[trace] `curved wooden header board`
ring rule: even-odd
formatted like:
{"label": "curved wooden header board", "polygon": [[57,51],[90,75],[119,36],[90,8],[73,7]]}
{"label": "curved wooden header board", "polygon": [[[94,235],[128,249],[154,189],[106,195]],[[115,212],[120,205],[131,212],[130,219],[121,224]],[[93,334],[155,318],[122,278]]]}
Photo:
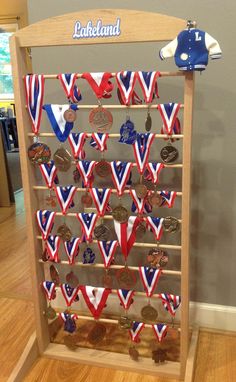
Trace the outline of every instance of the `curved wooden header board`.
{"label": "curved wooden header board", "polygon": [[71,13],[43,20],[20,30],[15,33],[20,47],[60,46],[65,45],[90,44],[118,43],[133,42],[139,42],[166,41],[174,39],[179,32],[186,27],[186,20],[161,14],[141,11],[137,10],[115,9],[98,9],[96,10],[87,10],[79,12]]}

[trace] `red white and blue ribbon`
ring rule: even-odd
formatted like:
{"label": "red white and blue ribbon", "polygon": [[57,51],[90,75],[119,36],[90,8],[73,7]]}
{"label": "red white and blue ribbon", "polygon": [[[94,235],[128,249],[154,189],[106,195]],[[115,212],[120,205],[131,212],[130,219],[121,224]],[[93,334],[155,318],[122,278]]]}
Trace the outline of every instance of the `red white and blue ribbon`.
{"label": "red white and blue ribbon", "polygon": [[158,323],[160,324],[153,324],[152,327],[155,334],[157,338],[158,342],[162,342],[166,335],[167,335],[168,327],[166,324]]}
{"label": "red white and blue ribbon", "polygon": [[90,182],[90,179],[92,175],[93,170],[96,164],[96,161],[90,161],[82,160],[77,163],[77,169],[78,169],[83,180],[85,188],[86,187],[88,187]]}
{"label": "red white and blue ribbon", "polygon": [[71,147],[74,158],[77,159],[83,160],[85,157],[84,145],[86,141],[87,134],[85,133],[70,133],[68,137],[68,141]]}
{"label": "red white and blue ribbon", "polygon": [[54,161],[49,161],[51,162],[40,164],[39,166],[41,173],[43,177],[48,188],[52,188],[53,185],[57,175],[57,169],[54,163]]}
{"label": "red white and blue ribbon", "polygon": [[172,135],[173,133],[173,128],[175,124],[176,120],[181,104],[179,103],[168,103],[166,104],[159,104],[157,107],[159,111],[164,124],[164,131],[167,133],[165,134]]}
{"label": "red white and blue ribbon", "polygon": [[79,88],[75,85],[75,82],[77,78],[77,73],[69,73],[65,74],[58,74],[58,76],[57,76],[60,81],[62,85],[66,95],[68,99],[75,103],[79,102],[82,98]]}
{"label": "red white and blue ribbon", "polygon": [[113,161],[111,163],[111,169],[113,182],[117,190],[118,195],[121,196],[126,186],[126,184],[130,176],[131,171],[132,167],[133,164],[129,162]]}
{"label": "red white and blue ribbon", "polygon": [[76,298],[77,298],[80,287],[78,286],[75,288],[70,287],[70,285],[65,283],[63,284],[61,284],[61,291],[64,298],[68,307],[71,306],[71,305]]}
{"label": "red white and blue ribbon", "polygon": [[48,251],[50,261],[59,262],[59,251],[60,241],[61,241],[59,236],[57,236],[49,235],[45,244],[46,245],[47,253]]}
{"label": "red white and blue ribbon", "polygon": [[164,308],[173,316],[175,316],[176,311],[178,308],[181,302],[181,297],[177,295],[163,293],[158,296],[161,298]]}
{"label": "red white and blue ribbon", "polygon": [[75,321],[76,320],[78,319],[78,315],[76,314],[72,314],[65,312],[61,312],[60,314],[59,312],[59,317],[61,318],[63,322],[66,322],[68,318],[69,318]]}
{"label": "red white and blue ribbon", "polygon": [[166,204],[167,204],[169,208],[172,208],[174,204],[175,199],[177,194],[175,191],[166,191],[162,190],[160,193],[160,196],[164,199]]}
{"label": "red white and blue ribbon", "polygon": [[50,281],[44,281],[42,284],[42,286],[48,300],[51,301],[51,300],[56,298],[56,284],[54,282]]}
{"label": "red white and blue ribbon", "polygon": [[110,265],[114,257],[115,252],[118,245],[118,243],[115,239],[114,241],[97,241],[98,247],[102,256],[104,263],[105,268],[109,268]]}
{"label": "red white and blue ribbon", "polygon": [[114,221],[114,226],[118,241],[121,248],[121,251],[125,258],[126,259],[135,241],[136,235],[136,231],[140,222],[140,218],[136,216],[130,216],[127,222],[121,223],[120,223],[115,220]]}
{"label": "red white and blue ribbon", "polygon": [[68,258],[69,263],[70,265],[74,264],[75,260],[76,255],[77,256],[79,248],[80,240],[80,238],[73,238],[69,241],[64,241],[64,246],[66,254]]}
{"label": "red white and blue ribbon", "polygon": [[152,102],[154,94],[159,98],[158,94],[157,79],[160,75],[160,72],[156,71],[151,72],[139,71],[137,73],[138,78],[144,97],[145,101],[147,104]]}
{"label": "red white and blue ribbon", "polygon": [[79,213],[78,212],[77,217],[81,225],[82,232],[85,237],[86,242],[87,241],[90,241],[92,238],[93,231],[97,221],[98,215],[94,213]]}
{"label": "red white and blue ribbon", "polygon": [[[64,113],[67,109],[68,111],[68,105],[47,104],[43,106],[43,108],[46,112],[52,128],[53,128],[55,134],[60,142],[65,142],[73,128],[74,123],[72,122],[67,122],[64,117]],[[70,108],[75,111],[77,110],[77,105],[71,104],[69,107]]]}
{"label": "red white and blue ribbon", "polygon": [[[175,122],[172,129],[172,134],[181,134],[181,126],[179,118],[177,118],[176,117]],[[163,138],[163,139],[168,141],[169,139],[173,142],[177,140],[179,140],[179,138],[175,138],[171,137],[171,140],[170,138]],[[164,124],[161,129],[161,134],[166,134]]]}
{"label": "red white and blue ribbon", "polygon": [[[152,212],[152,207],[149,203],[148,201],[147,201],[144,206],[143,213],[148,214]],[[137,213],[139,214],[137,207],[133,201],[131,208],[131,212],[133,213]]]}
{"label": "red white and blue ribbon", "polygon": [[134,144],[133,145],[134,153],[139,173],[142,175],[146,167],[148,160],[150,152],[150,149],[155,137],[155,134],[151,133],[137,133],[137,138]]}
{"label": "red white and blue ribbon", "polygon": [[107,150],[107,141],[109,137],[108,133],[92,133],[90,142],[90,146],[101,152],[103,152]]}
{"label": "red white and blue ribbon", "polygon": [[135,84],[137,75],[136,76],[136,72],[128,71],[121,71],[116,74],[116,79],[118,88],[120,92],[121,98],[123,102],[125,105],[129,105],[134,89]]}
{"label": "red white and blue ribbon", "polygon": [[161,171],[164,167],[164,164],[162,163],[154,163],[150,162],[148,163],[147,164],[148,176],[146,178],[147,180],[151,180],[154,184],[158,184],[159,180],[159,175]]}
{"label": "red white and blue ribbon", "polygon": [[159,279],[162,272],[160,269],[143,266],[141,266],[140,268],[139,266],[139,271],[140,275],[147,297],[151,297],[153,294]]}
{"label": "red white and blue ribbon", "polygon": [[108,72],[95,72],[89,73],[87,72],[82,74],[81,78],[86,79],[89,84],[94,92],[96,96],[98,99],[103,98],[109,98],[111,97],[111,93],[113,89],[113,85],[110,79],[112,77],[112,73]]}
{"label": "red white and blue ribbon", "polygon": [[100,316],[104,307],[105,307],[106,303],[108,297],[111,292],[111,289],[99,287],[100,288],[95,288],[92,286],[79,286],[85,301],[90,311],[95,319],[99,319]]}
{"label": "red white and blue ribbon", "polygon": [[128,310],[130,306],[133,302],[133,298],[135,291],[123,289],[117,289],[117,294],[121,303],[121,304],[125,310]]}
{"label": "red white and blue ribbon", "polygon": [[93,201],[95,205],[99,216],[104,216],[105,212],[107,209],[108,204],[112,190],[110,189],[103,188],[100,192],[98,188],[90,188],[89,191],[92,197]]}
{"label": "red white and blue ribbon", "polygon": [[148,216],[144,219],[146,219],[147,227],[152,231],[155,236],[155,238],[158,242],[159,241],[162,235],[163,229],[162,224],[163,226],[163,218],[160,218]]}
{"label": "red white and blue ribbon", "polygon": [[36,218],[40,231],[41,231],[43,240],[47,240],[48,236],[50,233],[53,226],[54,221],[56,213],[52,211],[46,210],[38,210],[36,213]]}
{"label": "red white and blue ribbon", "polygon": [[137,213],[139,214],[143,214],[145,207],[147,199],[147,196],[146,196],[143,198],[139,198],[136,193],[135,189],[130,189],[129,191],[134,203],[136,207]]}
{"label": "red white and blue ribbon", "polygon": [[145,324],[141,322],[133,321],[133,325],[131,329],[129,329],[129,332],[131,340],[136,343],[140,341],[139,336],[142,330],[145,326]]}
{"label": "red white and blue ribbon", "polygon": [[73,206],[74,206],[73,199],[74,196],[76,191],[76,187],[71,185],[67,186],[56,186],[54,189],[59,203],[63,214],[65,215],[68,209],[69,208]]}
{"label": "red white and blue ribbon", "polygon": [[33,133],[37,135],[39,131],[42,113],[42,109],[44,93],[44,86],[45,80],[43,75],[39,75],[33,74],[31,75],[27,75],[24,77],[24,81],[26,94],[26,99],[27,107],[32,123],[32,129]]}

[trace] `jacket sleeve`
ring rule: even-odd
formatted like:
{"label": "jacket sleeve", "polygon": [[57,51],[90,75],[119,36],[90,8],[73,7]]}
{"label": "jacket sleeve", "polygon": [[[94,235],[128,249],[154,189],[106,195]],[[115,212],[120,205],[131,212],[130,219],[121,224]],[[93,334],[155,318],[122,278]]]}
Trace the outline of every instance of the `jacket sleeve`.
{"label": "jacket sleeve", "polygon": [[166,59],[164,58],[169,58],[174,56],[178,43],[177,36],[174,40],[169,43],[164,47],[160,50],[159,55],[162,60]]}
{"label": "jacket sleeve", "polygon": [[211,36],[207,33],[205,33],[205,41],[206,47],[209,52],[209,55],[211,59],[217,59],[221,58],[222,54],[222,52],[220,48],[219,43]]}

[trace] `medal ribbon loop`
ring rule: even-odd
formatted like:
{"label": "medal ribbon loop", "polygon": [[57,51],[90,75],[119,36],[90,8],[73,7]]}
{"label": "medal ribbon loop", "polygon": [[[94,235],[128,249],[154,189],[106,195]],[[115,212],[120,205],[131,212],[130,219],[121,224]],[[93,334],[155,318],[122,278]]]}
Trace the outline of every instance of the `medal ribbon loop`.
{"label": "medal ribbon loop", "polygon": [[51,300],[56,298],[56,284],[54,282],[50,281],[44,281],[42,284],[42,286],[48,300],[51,301]]}
{"label": "medal ribbon loop", "polygon": [[65,251],[67,255],[68,259],[70,265],[74,264],[76,255],[78,254],[78,251],[80,242],[80,238],[73,238],[69,241],[65,241],[64,244]]}
{"label": "medal ribbon loop", "polygon": [[127,182],[130,176],[131,171],[132,167],[133,164],[129,162],[113,161],[111,162],[111,166],[112,176],[113,182],[117,190],[118,195],[120,196],[122,195],[125,188]]}
{"label": "medal ribbon loop", "polygon": [[93,170],[96,164],[96,161],[91,161],[81,160],[83,161],[79,161],[77,165],[77,169],[78,169],[83,180],[85,188],[86,187],[88,187],[90,182],[90,178],[92,175]]}
{"label": "medal ribbon loop", "polygon": [[108,72],[97,72],[89,73],[87,72],[82,74],[81,78],[86,79],[89,84],[94,92],[96,96],[98,99],[103,98],[109,98],[111,97],[111,93],[113,89],[113,85],[111,81],[109,80],[112,76],[112,73]]}
{"label": "medal ribbon loop", "polygon": [[79,286],[85,301],[90,311],[95,319],[99,319],[99,318],[106,303],[108,297],[111,292],[111,289],[98,287],[100,288],[95,288],[91,286]]}
{"label": "medal ribbon loop", "polygon": [[[72,122],[67,122],[64,117],[64,114],[66,110],[68,110],[68,105],[44,104],[43,108],[46,112],[48,118],[52,128],[55,134],[60,142],[65,142],[73,128],[74,123]],[[69,106],[72,110],[76,111],[77,109],[77,105],[72,104]]]}
{"label": "medal ribbon loop", "polygon": [[161,235],[162,237],[163,228],[162,226],[164,218],[160,218],[148,216],[144,219],[146,219],[146,222],[147,226],[153,233],[154,234],[157,241],[160,241]]}
{"label": "medal ribbon loop", "polygon": [[153,294],[157,284],[162,271],[161,269],[152,268],[143,266],[144,267],[139,267],[139,271],[140,275],[147,297],[151,297]]}
{"label": "medal ribbon loop", "polygon": [[163,127],[163,131],[167,132],[166,133],[166,134],[171,135],[173,134],[173,128],[175,124],[176,120],[181,104],[179,103],[169,103],[165,104],[161,104],[157,105],[157,107],[158,109],[164,124]]}
{"label": "medal ribbon loop", "polygon": [[130,216],[127,222],[124,223],[120,223],[114,220],[114,226],[115,230],[122,253],[126,259],[135,241],[136,235],[136,231],[140,222],[140,218],[136,216]]}
{"label": "medal ribbon loop", "polygon": [[107,141],[109,137],[108,133],[92,133],[90,142],[90,146],[101,152],[103,152],[107,150]]}
{"label": "medal ribbon loop", "polygon": [[57,169],[54,163],[54,161],[49,161],[51,162],[40,164],[39,166],[41,173],[43,177],[48,188],[52,188],[53,185],[57,175]]}
{"label": "medal ribbon loop", "polygon": [[129,105],[134,89],[135,84],[137,76],[136,77],[136,72],[128,71],[122,71],[117,73],[116,74],[116,78],[117,84],[123,104],[128,105]]}
{"label": "medal ribbon loop", "polygon": [[59,262],[59,251],[60,241],[60,237],[58,236],[49,235],[48,237],[45,246],[46,244],[47,253],[48,251],[50,261]]}
{"label": "medal ribbon loop", "polygon": [[121,303],[121,304],[125,310],[128,310],[133,301],[133,298],[135,291],[123,289],[117,289],[117,294]]}
{"label": "medal ribbon loop", "polygon": [[56,186],[54,189],[59,203],[63,214],[64,215],[65,215],[69,207],[74,206],[73,202],[73,198],[75,194],[76,190],[76,187],[71,185],[69,186]]}
{"label": "medal ribbon loop", "polygon": [[150,162],[148,163],[147,164],[148,176],[146,178],[147,180],[151,180],[155,185],[157,185],[159,181],[159,175],[161,171],[164,167],[164,164],[162,163],[154,163]]}
{"label": "medal ribbon loop", "polygon": [[147,195],[143,198],[139,198],[137,195],[135,190],[134,189],[130,189],[129,191],[137,210],[137,213],[142,215],[144,211],[147,199]]}
{"label": "medal ribbon loop", "polygon": [[152,103],[154,95],[155,94],[159,99],[157,83],[157,79],[160,75],[160,72],[156,71],[151,72],[139,71],[137,73],[138,78],[144,97],[146,103]]}
{"label": "medal ribbon loop", "polygon": [[73,155],[76,160],[78,159],[83,160],[85,157],[84,145],[86,141],[87,134],[85,133],[70,133],[68,139],[68,141],[71,147]]}
{"label": "medal ribbon loop", "polygon": [[148,161],[151,146],[155,138],[155,134],[151,133],[137,133],[137,138],[134,144],[133,145],[134,154],[136,161],[139,173],[142,175],[146,167],[146,165]]}
{"label": "medal ribbon loop", "polygon": [[165,200],[165,203],[169,206],[167,207],[172,208],[174,204],[175,199],[177,194],[175,191],[164,191],[164,190],[160,192],[161,197]]}
{"label": "medal ribbon loop", "polygon": [[61,291],[64,298],[66,302],[68,308],[69,307],[70,307],[74,300],[77,298],[79,290],[79,286],[78,286],[75,288],[70,287],[70,285],[65,283],[63,284],[61,284]]}
{"label": "medal ribbon loop", "polygon": [[145,324],[141,322],[133,321],[133,325],[131,329],[129,329],[129,332],[131,340],[136,343],[140,341],[139,336],[142,330],[145,326]]}
{"label": "medal ribbon loop", "polygon": [[75,103],[79,102],[82,98],[80,91],[76,85],[75,86],[75,82],[77,78],[77,73],[68,73],[64,74],[58,74],[58,76],[57,76],[61,83],[66,95],[68,99]]}
{"label": "medal ribbon loop", "polygon": [[110,189],[105,189],[105,188],[101,190],[100,192],[98,188],[90,188],[89,191],[92,197],[93,201],[95,205],[99,216],[104,216],[105,212],[107,209],[108,204],[112,190]]}
{"label": "medal ribbon loop", "polygon": [[163,293],[161,294],[159,294],[159,296],[162,300],[162,303],[165,309],[174,317],[177,310],[181,302],[181,296],[171,294]]}
{"label": "medal ribbon loop", "polygon": [[163,340],[167,334],[168,328],[169,327],[165,324],[159,323],[161,324],[153,324],[152,327],[155,334],[159,343],[163,341]]}
{"label": "medal ribbon loop", "polygon": [[44,86],[45,80],[43,75],[39,75],[33,74],[31,75],[26,75],[24,78],[24,82],[26,95],[26,99],[27,107],[32,123],[32,130],[35,135],[37,135],[39,131],[42,113],[42,109],[44,94]]}
{"label": "medal ribbon loop", "polygon": [[103,259],[105,268],[108,269],[114,257],[115,252],[118,245],[118,242],[116,241],[97,241],[98,246]]}
{"label": "medal ribbon loop", "polygon": [[87,241],[91,241],[93,232],[95,227],[96,223],[98,217],[97,214],[91,213],[79,213],[78,212],[77,217],[81,225],[82,232],[85,237],[86,242]]}
{"label": "medal ribbon loop", "polygon": [[54,221],[56,213],[52,211],[46,210],[38,210],[36,213],[36,218],[38,225],[39,228],[42,234],[42,237],[44,241],[47,240],[49,233],[50,233],[53,226]]}

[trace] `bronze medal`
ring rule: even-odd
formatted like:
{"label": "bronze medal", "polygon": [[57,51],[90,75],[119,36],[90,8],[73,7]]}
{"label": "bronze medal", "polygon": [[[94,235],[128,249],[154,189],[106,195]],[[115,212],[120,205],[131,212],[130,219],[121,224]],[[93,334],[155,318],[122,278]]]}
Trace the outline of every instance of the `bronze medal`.
{"label": "bronze medal", "polygon": [[177,218],[170,216],[166,217],[165,217],[163,221],[163,227],[164,231],[171,233],[174,233],[180,230],[180,224]]}
{"label": "bronze medal", "polygon": [[61,237],[63,241],[70,241],[72,237],[72,233],[68,226],[64,223],[65,224],[60,225],[57,230],[57,235]]}
{"label": "bronze medal", "polygon": [[159,262],[159,266],[162,268],[166,266],[168,263],[169,258],[167,253],[165,252],[163,256],[161,258]]}
{"label": "bronze medal", "polygon": [[95,166],[95,171],[98,176],[102,178],[104,178],[110,175],[111,174],[111,170],[110,163],[104,160],[102,160],[98,162],[97,163]]}
{"label": "bronze medal", "polygon": [[136,237],[141,239],[144,236],[146,232],[146,224],[145,222],[141,222],[138,226],[136,232]]}
{"label": "bronze medal", "polygon": [[128,221],[129,215],[129,214],[126,208],[121,205],[120,205],[116,207],[112,210],[112,215],[114,219],[120,223],[124,223]]}
{"label": "bronze medal", "polygon": [[148,321],[155,321],[157,319],[158,315],[158,313],[154,307],[153,307],[149,304],[145,306],[144,306],[141,311],[141,314],[142,318]]}
{"label": "bronze medal", "polygon": [[126,329],[127,330],[132,328],[133,324],[133,320],[132,320],[126,316],[121,316],[118,322],[119,323],[119,327],[122,329]]}
{"label": "bronze medal", "polygon": [[80,181],[81,176],[79,170],[76,168],[73,172],[73,177],[74,183],[79,183]]}
{"label": "bronze medal", "polygon": [[169,164],[167,163],[172,163],[176,161],[178,159],[179,153],[177,149],[173,146],[169,144],[161,149],[160,156],[163,162]]}
{"label": "bronze medal", "polygon": [[163,199],[160,194],[159,194],[155,192],[153,193],[151,193],[148,197],[148,202],[149,202],[151,206],[160,206],[163,200]]}
{"label": "bronze medal", "polygon": [[76,118],[76,111],[70,108],[68,109],[64,112],[63,116],[66,121],[66,122],[70,122],[71,123],[75,122]]}
{"label": "bronze medal", "polygon": [[71,166],[72,158],[68,150],[67,150],[62,147],[58,148],[54,154],[53,159],[56,167],[59,171],[64,172],[68,171]]}
{"label": "bronze medal", "polygon": [[84,207],[88,208],[92,206],[93,202],[93,200],[90,194],[88,193],[90,192],[86,192],[85,194],[81,196],[81,202],[84,206]]}
{"label": "bronze medal", "polygon": [[136,193],[138,197],[142,199],[146,197],[145,196],[147,195],[148,190],[146,186],[146,185],[139,183],[137,184],[136,184],[134,188]]}
{"label": "bronze medal", "polygon": [[112,282],[113,284],[112,276],[107,273],[102,277],[102,279],[103,287],[106,288],[112,288]]}
{"label": "bronze medal", "polygon": [[163,349],[158,348],[157,350],[153,350],[152,353],[152,359],[153,359],[155,363],[163,363],[166,359],[166,355],[167,351]]}
{"label": "bronze medal", "polygon": [[134,272],[129,269],[128,267],[126,267],[119,269],[116,273],[116,277],[120,287],[124,289],[130,289],[136,285],[137,280]]}
{"label": "bronze medal", "polygon": [[59,273],[58,271],[54,265],[51,265],[50,268],[50,273],[51,279],[56,285],[57,287],[60,283]]}
{"label": "bronze medal", "polygon": [[79,280],[77,276],[75,275],[73,271],[69,272],[66,276],[66,282],[71,286],[69,287],[76,288],[79,284]]}
{"label": "bronze medal", "polygon": [[46,205],[48,205],[52,207],[56,207],[57,202],[55,201],[57,200],[56,197],[50,194],[50,195],[47,196],[45,200],[46,200]]}
{"label": "bronze medal", "polygon": [[129,350],[129,354],[132,360],[137,361],[138,361],[139,355],[139,353],[137,349],[133,346],[134,347],[130,347]]}
{"label": "bronze medal", "polygon": [[94,232],[94,237],[98,240],[108,241],[110,237],[110,230],[107,226],[103,224],[99,224],[99,225],[95,227]]}
{"label": "bronze medal", "polygon": [[64,342],[65,346],[66,346],[71,350],[76,350],[77,348],[77,343],[78,337],[75,335],[68,335],[64,337]]}
{"label": "bronze medal", "polygon": [[149,113],[148,111],[145,123],[145,130],[149,132],[151,130],[152,124],[152,120],[150,115],[150,111]]}
{"label": "bronze medal", "polygon": [[51,151],[49,147],[45,144],[41,142],[34,142],[28,149],[28,157],[31,162],[35,164],[40,164],[47,163],[50,161],[51,155]]}
{"label": "bronze medal", "polygon": [[104,132],[108,131],[111,127],[113,122],[113,118],[111,112],[100,106],[91,111],[89,117],[89,122],[92,128],[96,130],[98,132]]}
{"label": "bronze medal", "polygon": [[46,248],[45,248],[41,256],[41,258],[43,262],[47,262],[48,261],[50,257],[49,256]]}
{"label": "bronze medal", "polygon": [[57,315],[55,310],[50,306],[52,305],[50,305],[46,308],[45,312],[45,316],[50,320],[51,320],[55,319]]}
{"label": "bronze medal", "polygon": [[106,328],[103,324],[99,323],[96,323],[92,330],[89,332],[88,336],[88,340],[90,344],[95,345],[101,342],[104,338],[106,334]]}

